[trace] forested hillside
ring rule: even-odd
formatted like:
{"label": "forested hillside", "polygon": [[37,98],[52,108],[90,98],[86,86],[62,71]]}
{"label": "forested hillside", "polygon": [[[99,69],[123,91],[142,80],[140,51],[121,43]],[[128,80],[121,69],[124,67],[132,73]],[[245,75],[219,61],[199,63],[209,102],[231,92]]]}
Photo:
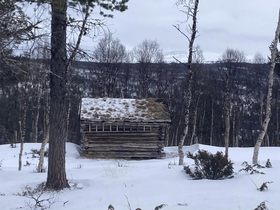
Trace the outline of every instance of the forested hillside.
{"label": "forested hillside", "polygon": [[[194,64],[195,71],[193,88],[193,99],[191,103],[190,130],[185,144],[199,143],[220,146],[224,146],[225,119],[224,121],[225,83],[226,72],[229,71],[230,117],[230,146],[254,146],[263,118],[269,64],[262,64],[227,61],[203,64]],[[186,80],[187,75],[185,64],[181,63],[159,63],[139,62],[135,63],[115,62],[74,62],[71,69],[71,76],[68,81],[68,119],[66,119],[68,127],[68,141],[78,143],[80,139],[79,116],[79,105],[82,97],[144,98],[151,97],[164,99],[170,110],[172,123],[169,132],[169,137],[166,141],[166,146],[176,146],[182,134],[184,123],[184,104],[187,99],[183,90],[187,87]],[[48,59],[38,59],[18,58],[18,62],[29,74],[7,70],[0,78],[0,144],[16,142],[20,135],[20,126],[25,106],[27,111],[25,142],[42,142],[47,129],[48,99]],[[272,116],[265,140],[265,145],[279,145],[279,107],[280,97],[279,93],[280,85],[278,76],[275,76],[275,83],[273,95]],[[26,98],[26,107],[24,102]]]}

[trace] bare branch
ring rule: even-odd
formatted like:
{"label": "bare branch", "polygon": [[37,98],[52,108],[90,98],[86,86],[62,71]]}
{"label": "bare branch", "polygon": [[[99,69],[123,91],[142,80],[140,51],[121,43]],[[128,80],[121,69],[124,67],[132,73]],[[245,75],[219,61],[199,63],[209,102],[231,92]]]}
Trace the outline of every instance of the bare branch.
{"label": "bare branch", "polygon": [[182,62],[174,56],[172,56],[177,62],[184,65],[184,66],[188,66],[186,64]]}
{"label": "bare branch", "polygon": [[179,31],[184,37],[188,39],[188,40],[190,43],[190,39],[186,33],[184,33],[180,28],[178,24],[177,26],[175,25],[172,26]]}
{"label": "bare branch", "polygon": [[78,39],[76,43],[76,45],[73,50],[71,55],[70,56],[66,65],[67,71],[69,71],[69,69],[77,53],[81,42],[82,36],[86,34],[86,24],[90,14],[89,11],[89,4],[86,4],[85,15],[84,20],[83,20],[79,35],[78,34]]}

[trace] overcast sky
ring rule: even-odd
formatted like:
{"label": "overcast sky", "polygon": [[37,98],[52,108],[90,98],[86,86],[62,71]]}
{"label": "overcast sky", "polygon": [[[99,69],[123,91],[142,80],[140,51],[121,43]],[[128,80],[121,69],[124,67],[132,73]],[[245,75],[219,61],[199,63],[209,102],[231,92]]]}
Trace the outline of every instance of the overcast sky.
{"label": "overcast sky", "polygon": [[[201,0],[199,4],[198,25],[199,37],[195,40],[195,45],[199,45],[204,53],[205,61],[216,61],[227,48],[237,49],[243,51],[248,58],[252,58],[256,52],[260,52],[265,57],[270,54],[268,47],[273,39],[277,23],[280,4],[279,0]],[[121,43],[129,50],[141,43],[145,39],[157,40],[164,52],[170,56],[175,55],[179,55],[175,52],[187,52],[188,42],[172,25],[177,24],[185,20],[185,16],[179,11],[175,4],[176,0],[129,0],[128,5],[128,10],[122,13],[115,12],[113,19],[109,21],[111,31],[115,32],[113,36],[120,39]],[[186,27],[186,24],[182,24],[180,28]]]}

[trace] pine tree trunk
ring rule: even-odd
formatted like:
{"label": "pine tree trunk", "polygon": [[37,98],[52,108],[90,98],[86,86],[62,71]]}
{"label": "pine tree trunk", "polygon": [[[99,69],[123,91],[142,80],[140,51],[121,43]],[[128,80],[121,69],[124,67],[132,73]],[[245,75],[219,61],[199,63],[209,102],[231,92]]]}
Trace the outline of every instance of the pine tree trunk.
{"label": "pine tree trunk", "polygon": [[274,145],[278,145],[277,144],[279,140],[279,107],[277,102],[276,104],[276,138],[275,142],[276,144]]}
{"label": "pine tree trunk", "polygon": [[67,112],[67,117],[66,121],[67,125],[66,124],[67,128],[67,133],[69,129],[70,118],[71,108],[72,104],[71,103],[69,98],[69,100]]}
{"label": "pine tree trunk", "polygon": [[60,190],[69,186],[66,176],[65,165],[66,142],[67,134],[67,121],[66,123],[67,115],[67,86],[66,84],[67,72],[66,39],[66,20],[67,0],[52,0],[51,6],[52,8],[51,33],[51,58],[50,91],[50,132],[49,147],[48,170],[46,188],[54,190]]}
{"label": "pine tree trunk", "polygon": [[260,132],[256,143],[254,149],[252,161],[253,165],[258,163],[258,159],[259,149],[263,141],[263,139],[266,133],[271,116],[271,108],[272,98],[273,78],[274,72],[277,56],[278,58],[278,51],[277,47],[278,41],[280,34],[280,11],[279,9],[279,14],[277,28],[276,30],[274,39],[270,47],[271,52],[270,69],[268,85],[268,89],[266,105],[266,109],[265,118],[261,126],[261,132]]}

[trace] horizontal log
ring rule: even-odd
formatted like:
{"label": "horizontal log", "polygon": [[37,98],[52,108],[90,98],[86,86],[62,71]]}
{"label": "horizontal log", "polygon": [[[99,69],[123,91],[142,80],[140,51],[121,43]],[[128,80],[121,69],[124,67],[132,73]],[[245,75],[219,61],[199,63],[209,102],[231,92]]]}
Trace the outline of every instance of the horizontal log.
{"label": "horizontal log", "polygon": [[92,147],[91,146],[87,147],[83,148],[85,147],[82,148],[89,151],[128,151],[132,152],[145,151],[153,151],[157,152],[155,151],[160,151],[158,147],[153,147],[137,148],[137,149],[134,147],[110,147],[106,146],[98,147]]}
{"label": "horizontal log", "polygon": [[113,142],[109,144],[107,142],[103,143],[105,142],[86,142],[85,145],[87,145],[91,147],[99,147],[103,146],[106,147],[104,146],[117,147],[136,147],[134,148],[143,147],[141,148],[150,147],[154,147],[160,145],[156,142],[142,143],[141,144],[132,142],[123,142],[119,141],[121,142]]}
{"label": "horizontal log", "polygon": [[139,124],[148,125],[152,124],[161,125],[169,125],[171,122],[171,120],[131,120],[123,121],[125,120],[120,121],[116,120],[112,120],[108,119],[109,120],[80,120],[81,124],[95,124],[108,123],[117,124],[115,123],[122,124],[124,123],[129,124]]}
{"label": "horizontal log", "polygon": [[153,134],[155,135],[106,135],[91,134],[83,136],[83,139],[86,140],[93,139],[98,141],[99,140],[107,140],[105,139],[111,140],[109,139],[114,140],[126,141],[133,140],[144,140],[142,141],[153,140],[160,141],[160,136]]}
{"label": "horizontal log", "polygon": [[132,138],[136,139],[143,138],[149,139],[150,138],[154,138],[158,139],[160,137],[157,135],[134,135],[136,134],[132,135],[105,135],[92,134],[88,135],[85,135],[86,138],[96,138],[94,139],[98,138],[100,139],[105,138],[103,139],[109,138],[114,139],[112,138],[120,139],[124,139],[122,138],[128,139],[132,139]]}
{"label": "horizontal log", "polygon": [[158,158],[162,156],[160,153],[156,152],[95,152],[87,151],[86,153],[85,151],[85,156],[87,156],[95,158]]}
{"label": "horizontal log", "polygon": [[108,148],[103,147],[99,148],[101,147],[90,147],[88,148],[80,148],[84,151],[95,152],[108,152],[106,153],[114,152],[118,153],[121,152],[119,153],[126,152],[133,152],[131,153],[137,152],[135,153],[140,152],[157,152],[161,151],[157,148],[140,148],[136,150],[134,149],[136,148],[126,148],[106,147]]}
{"label": "horizontal log", "polygon": [[117,143],[115,142],[123,143],[136,142],[140,144],[141,143],[146,143],[159,142],[159,139],[155,138],[148,138],[150,139],[141,138],[143,139],[139,138],[128,138],[130,139],[122,138],[87,138],[83,141],[86,142],[95,142],[99,143],[98,142],[102,143],[105,142],[109,144],[110,143]]}
{"label": "horizontal log", "polygon": [[129,137],[123,136],[117,137],[111,136],[105,137],[95,136],[97,137],[91,136],[93,137],[88,137],[84,138],[84,142],[85,141],[102,141],[100,142],[105,141],[111,142],[109,141],[116,142],[131,142],[129,141],[136,142],[144,142],[142,143],[149,141],[153,142],[157,142],[161,140],[156,137]]}
{"label": "horizontal log", "polygon": [[[84,142],[80,145],[83,146],[88,146],[93,145],[97,147],[100,146],[112,146],[112,145],[117,147],[125,145],[130,145],[127,143],[132,143],[131,146],[132,147],[138,148],[139,147],[145,147],[145,145],[153,145],[159,147],[163,146],[162,145],[156,141],[138,142],[128,141],[130,142],[116,141],[87,141],[89,142]],[[136,144],[133,144],[134,143]],[[132,146],[133,145],[135,146]]]}
{"label": "horizontal log", "polygon": [[87,136],[148,136],[146,137],[153,136],[157,136],[159,135],[158,132],[85,132],[84,135]]}
{"label": "horizontal log", "polygon": [[88,142],[89,143],[104,143],[108,144],[115,143],[121,144],[128,143],[136,143],[140,145],[141,144],[158,143],[165,142],[160,140],[155,138],[143,139],[124,139],[126,138],[120,139],[121,138],[117,139],[107,138],[109,139],[102,138],[104,139],[96,138],[98,139],[92,138],[86,138],[81,140],[81,144]]}

